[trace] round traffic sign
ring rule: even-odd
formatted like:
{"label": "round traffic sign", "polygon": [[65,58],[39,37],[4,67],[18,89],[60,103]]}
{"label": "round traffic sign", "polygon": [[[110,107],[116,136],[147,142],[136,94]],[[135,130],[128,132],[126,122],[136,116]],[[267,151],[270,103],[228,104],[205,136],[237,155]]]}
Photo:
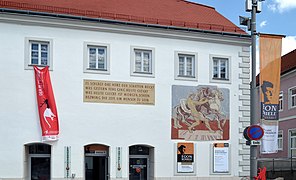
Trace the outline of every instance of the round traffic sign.
{"label": "round traffic sign", "polygon": [[263,137],[264,133],[264,131],[262,127],[258,125],[252,125],[248,127],[247,131],[247,135],[250,139],[251,140],[259,140]]}

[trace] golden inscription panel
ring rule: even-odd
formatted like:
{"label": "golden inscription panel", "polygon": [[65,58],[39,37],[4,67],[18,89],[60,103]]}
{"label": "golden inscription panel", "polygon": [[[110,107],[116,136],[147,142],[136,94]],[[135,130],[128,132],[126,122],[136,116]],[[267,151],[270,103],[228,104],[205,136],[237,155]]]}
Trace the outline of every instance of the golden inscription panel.
{"label": "golden inscription panel", "polygon": [[132,83],[122,82],[110,81],[88,80],[84,80],[83,91],[83,101],[86,102],[103,103],[126,104],[133,104],[154,105],[155,103],[155,85],[146,83]]}

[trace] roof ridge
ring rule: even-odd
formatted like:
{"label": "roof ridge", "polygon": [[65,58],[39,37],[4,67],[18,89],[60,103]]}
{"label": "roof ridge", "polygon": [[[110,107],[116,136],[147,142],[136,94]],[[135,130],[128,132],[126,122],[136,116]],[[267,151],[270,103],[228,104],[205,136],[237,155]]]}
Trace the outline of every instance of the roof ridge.
{"label": "roof ridge", "polygon": [[183,2],[195,5],[202,6],[216,10],[215,9],[215,8],[211,6],[202,4],[195,2],[194,2],[187,0],[176,0],[179,1],[183,1]]}

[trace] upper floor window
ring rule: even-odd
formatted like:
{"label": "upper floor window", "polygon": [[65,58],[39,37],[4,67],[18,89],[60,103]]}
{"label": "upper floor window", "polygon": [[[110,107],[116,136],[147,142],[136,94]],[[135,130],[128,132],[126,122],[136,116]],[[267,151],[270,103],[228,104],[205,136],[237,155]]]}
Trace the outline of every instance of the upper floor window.
{"label": "upper floor window", "polygon": [[220,82],[230,82],[230,57],[221,56],[211,55],[211,81]]}
{"label": "upper floor window", "polygon": [[283,92],[281,91],[279,95],[279,110],[282,111],[283,109]]}
{"label": "upper floor window", "polygon": [[144,48],[132,47],[132,51],[131,58],[132,58],[131,63],[131,73],[132,75],[141,76],[154,76],[154,49],[150,48]]}
{"label": "upper floor window", "polygon": [[197,80],[197,64],[196,60],[197,54],[193,53],[185,52],[175,52],[175,79],[188,80]]}
{"label": "upper floor window", "polygon": [[278,150],[283,150],[283,131],[281,130],[279,131],[278,132]]}
{"label": "upper floor window", "polygon": [[296,87],[289,89],[289,90],[290,98],[289,96],[290,100],[290,108],[292,108],[296,107]]}
{"label": "upper floor window", "polygon": [[37,66],[42,67],[49,66],[50,69],[52,69],[52,40],[36,38],[26,38],[26,49],[25,53],[27,54],[25,58],[26,58],[25,65],[25,69],[32,69],[33,66]]}
{"label": "upper floor window", "polygon": [[194,57],[189,55],[187,55],[179,54],[179,76],[188,77],[194,77]]}
{"label": "upper floor window", "polygon": [[38,42],[30,41],[31,53],[30,55],[31,65],[44,66],[48,65],[49,59],[49,43],[47,42]]}
{"label": "upper floor window", "polygon": [[85,55],[84,66],[84,72],[97,73],[109,74],[110,73],[109,66],[110,68],[109,51],[109,45],[105,44],[91,43],[85,43],[84,45],[85,50],[84,51]]}

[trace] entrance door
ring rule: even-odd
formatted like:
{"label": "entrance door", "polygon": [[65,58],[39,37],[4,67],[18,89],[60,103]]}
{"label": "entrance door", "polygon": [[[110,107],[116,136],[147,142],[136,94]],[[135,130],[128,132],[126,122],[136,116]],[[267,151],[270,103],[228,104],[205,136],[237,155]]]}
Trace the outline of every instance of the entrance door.
{"label": "entrance door", "polygon": [[107,171],[108,173],[108,161],[106,156],[86,156],[85,159],[85,173],[86,180],[108,180]]}
{"label": "entrance door", "polygon": [[[26,145],[25,150],[26,148],[26,155],[28,159],[28,176],[30,180],[51,180],[50,176],[51,162],[51,146],[46,144],[37,143],[35,144]],[[26,175],[27,177],[27,172]]]}
{"label": "entrance door", "polygon": [[30,158],[31,162],[31,180],[50,180],[50,157],[32,157]]}
{"label": "entrance door", "polygon": [[129,179],[132,180],[148,180],[148,158],[146,157],[131,157],[130,155],[129,162]]}

